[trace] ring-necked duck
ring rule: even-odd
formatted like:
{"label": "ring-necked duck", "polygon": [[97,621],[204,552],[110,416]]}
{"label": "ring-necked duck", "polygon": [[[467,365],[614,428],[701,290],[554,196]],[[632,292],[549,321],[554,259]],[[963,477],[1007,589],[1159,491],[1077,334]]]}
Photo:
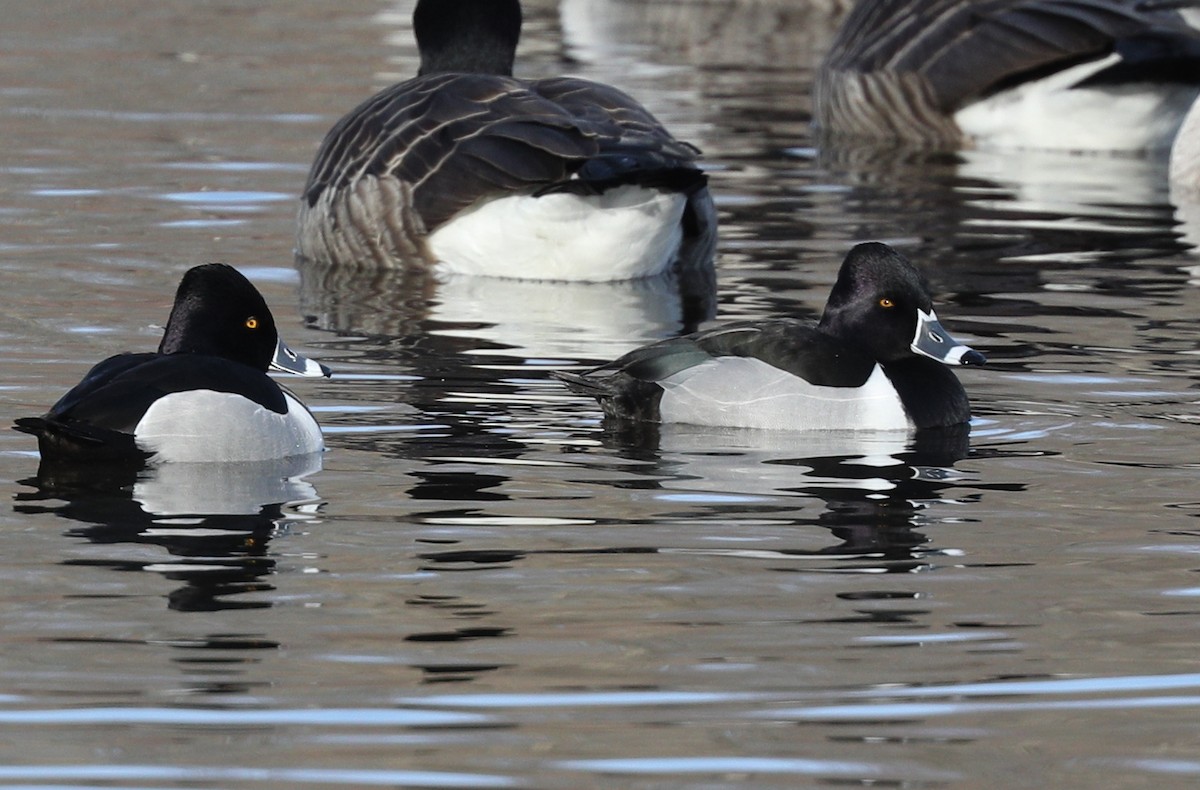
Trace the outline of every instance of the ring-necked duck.
{"label": "ring-necked duck", "polygon": [[297,253],[316,262],[395,265],[424,261],[446,272],[548,280],[611,281],[657,275],[674,265],[711,265],[716,216],[704,173],[696,166],[697,148],[673,138],[645,108],[617,88],[581,79],[557,78],[526,81],[513,78],[512,69],[522,21],[519,0],[419,0],[412,20],[421,58],[419,76],[381,91],[342,118],[325,137],[304,186],[298,218]]}
{"label": "ring-necked duck", "polygon": [[182,277],[158,352],[117,354],[96,365],[42,417],[17,419],[16,429],[36,435],[44,462],[119,460],[158,462],[254,461],[302,455],[325,449],[320,429],[307,407],[265,373],[271,368],[307,376],[329,376],[329,369],[292,351],[279,338],[273,317],[262,295],[241,273],[226,264],[208,264],[192,268]]}
{"label": "ring-necked duck", "polygon": [[1200,88],[1200,33],[1187,25],[1173,3],[1142,3],[1120,0],[861,0],[844,21],[820,69],[815,89],[815,116],[826,132],[935,145],[971,143],[1001,147],[1032,147],[1077,150],[1128,150],[1167,149]]}
{"label": "ring-necked duck", "polygon": [[905,257],[883,243],[857,244],[846,257],[818,325],[790,319],[739,322],[651,344],[583,374],[555,373],[571,390],[597,398],[606,414],[613,418],[721,426],[801,430],[828,429],[898,430],[954,426],[970,420],[969,402],[961,383],[945,365],[977,365],[985,363],[984,355],[955,341],[939,324],[924,277]]}

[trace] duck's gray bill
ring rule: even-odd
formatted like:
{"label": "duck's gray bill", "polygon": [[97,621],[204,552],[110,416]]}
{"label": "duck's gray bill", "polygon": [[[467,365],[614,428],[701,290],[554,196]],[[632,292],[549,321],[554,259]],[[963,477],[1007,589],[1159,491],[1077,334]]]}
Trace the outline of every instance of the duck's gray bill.
{"label": "duck's gray bill", "polygon": [[933,311],[927,312],[918,310],[917,328],[911,347],[913,351],[949,365],[983,365],[986,361],[985,355],[955,340],[942,326]]}
{"label": "duck's gray bill", "polygon": [[270,366],[272,369],[307,377],[331,377],[331,371],[328,367],[293,351],[280,339],[277,343],[277,347]]}

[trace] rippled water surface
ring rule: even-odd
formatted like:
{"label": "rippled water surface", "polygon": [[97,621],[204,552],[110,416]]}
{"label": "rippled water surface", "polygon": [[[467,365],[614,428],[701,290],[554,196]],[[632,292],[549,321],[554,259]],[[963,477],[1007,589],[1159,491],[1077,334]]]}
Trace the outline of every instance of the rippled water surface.
{"label": "rippled water surface", "polygon": [[321,135],[345,109],[416,67],[404,3],[65,1],[0,3],[0,272],[1,419],[40,413],[103,355],[155,346],[179,274],[196,263],[222,259],[244,270],[264,291],[289,342],[336,368],[333,380],[294,383],[324,424],[330,452],[284,466],[174,467],[124,486],[43,476],[30,436],[0,433],[0,574],[0,783],[11,787],[788,787],[809,786],[1002,787],[1193,786],[1200,781],[1200,494],[1196,485],[1200,412],[1200,211],[1165,187],[1161,160],[973,151],[955,156],[819,145],[808,130],[808,85],[833,21],[784,0],[642,4],[633,0],[543,0],[528,5],[523,74],[575,73],[621,84],[706,153],[723,220],[716,300],[719,319],[819,312],[842,255],[856,240],[885,239],[921,263],[936,286],[943,322],[992,358],[988,367],[960,372],[976,409],[970,439],[917,445],[897,436],[818,436],[682,429],[631,435],[604,430],[595,404],[565,392],[547,371],[603,360],[697,322],[672,282],[583,286],[296,269],[291,254],[295,199]]}

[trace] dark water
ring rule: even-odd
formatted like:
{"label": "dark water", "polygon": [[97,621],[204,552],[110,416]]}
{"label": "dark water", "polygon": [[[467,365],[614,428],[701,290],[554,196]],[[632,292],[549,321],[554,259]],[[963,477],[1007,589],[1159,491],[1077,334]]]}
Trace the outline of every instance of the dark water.
{"label": "dark water", "polygon": [[804,436],[691,428],[624,436],[603,430],[596,407],[549,380],[546,371],[608,358],[692,321],[671,282],[584,286],[297,270],[291,260],[294,200],[321,135],[342,111],[415,67],[403,3],[0,2],[0,218],[2,419],[40,412],[101,356],[154,346],[179,274],[200,261],[228,260],[263,288],[289,341],[337,369],[333,381],[295,383],[325,426],[330,452],[294,465],[172,469],[125,487],[34,475],[39,461],[29,436],[0,433],[5,509],[0,515],[0,782],[5,786],[110,787],[404,786],[409,787],[1190,787],[1200,781],[1200,496],[1197,491],[1200,218],[1164,187],[1164,163],[1151,158],[969,152],[956,156],[818,147],[808,132],[808,87],[830,17],[768,0],[647,5],[625,0],[531,4],[522,61],[527,75],[568,71],[621,84],[707,153],[723,221],[717,301],[720,318],[818,314],[843,252],[860,239],[885,239],[920,262],[936,285],[943,322],[992,358],[988,368],[961,371],[977,413],[969,439],[919,447],[900,436]]}

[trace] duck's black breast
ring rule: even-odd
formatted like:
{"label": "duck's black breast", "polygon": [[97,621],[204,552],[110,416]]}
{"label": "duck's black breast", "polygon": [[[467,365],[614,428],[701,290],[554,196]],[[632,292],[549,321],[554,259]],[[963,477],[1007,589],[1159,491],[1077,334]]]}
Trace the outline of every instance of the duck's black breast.
{"label": "duck's black breast", "polygon": [[961,383],[951,369],[937,361],[924,357],[913,356],[894,362],[884,363],[883,368],[897,392],[907,414],[917,429],[945,427],[967,423],[970,419],[969,399]]}
{"label": "duck's black breast", "polygon": [[282,390],[265,374],[247,365],[213,356],[185,354],[163,355],[151,353],[116,355],[94,366],[79,384],[68,392],[50,409],[45,418],[51,421],[84,424],[111,431],[131,434],[152,404],[170,394],[196,390],[208,390],[241,395],[276,413],[286,413],[287,405]]}

